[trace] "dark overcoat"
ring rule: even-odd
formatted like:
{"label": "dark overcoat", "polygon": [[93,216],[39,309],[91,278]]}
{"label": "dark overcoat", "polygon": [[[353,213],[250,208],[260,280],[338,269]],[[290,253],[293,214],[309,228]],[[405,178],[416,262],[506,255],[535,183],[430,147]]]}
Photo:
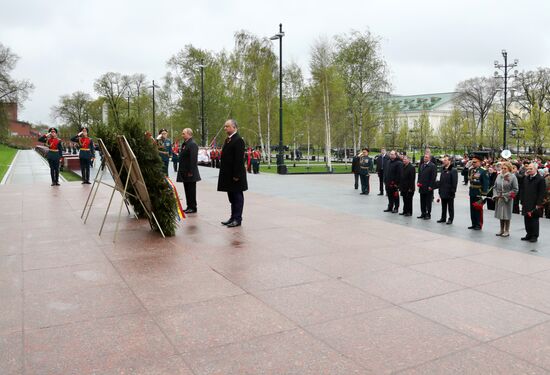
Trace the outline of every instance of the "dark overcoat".
{"label": "dark overcoat", "polygon": [[[530,212],[533,212],[537,206],[542,206],[543,204],[546,191],[546,184],[544,178],[537,173],[536,175],[532,177],[527,175],[524,176],[523,180],[523,184],[522,188],[520,192],[520,196],[522,207],[522,214],[525,215]],[[540,211],[538,214],[540,215]]]}
{"label": "dark overcoat", "polygon": [[442,169],[438,185],[439,189],[439,196],[443,199],[450,199],[455,197],[456,189],[457,191],[458,175],[457,170],[450,164],[448,169],[444,168]]}
{"label": "dark overcoat", "polygon": [[434,163],[430,162],[422,164],[418,175],[419,193],[428,193],[434,189],[437,176],[437,169]]}
{"label": "dark overcoat", "polygon": [[416,168],[410,163],[405,166],[403,164],[401,176],[399,183],[399,192],[404,193],[410,192],[414,193],[415,189],[416,175]]}
{"label": "dark overcoat", "polygon": [[244,163],[245,147],[244,141],[237,132],[232,137],[227,139],[224,143],[221,153],[221,163],[218,181],[217,191],[233,192],[244,191],[248,190],[246,171]]}
{"label": "dark overcoat", "polygon": [[393,160],[389,159],[384,168],[384,183],[388,185],[395,185],[395,189],[399,186],[400,178],[401,178],[402,162],[397,158]]}
{"label": "dark overcoat", "polygon": [[198,145],[194,142],[193,138],[191,138],[182,144],[179,153],[179,166],[177,176],[177,182],[196,182],[201,180],[198,168]]}

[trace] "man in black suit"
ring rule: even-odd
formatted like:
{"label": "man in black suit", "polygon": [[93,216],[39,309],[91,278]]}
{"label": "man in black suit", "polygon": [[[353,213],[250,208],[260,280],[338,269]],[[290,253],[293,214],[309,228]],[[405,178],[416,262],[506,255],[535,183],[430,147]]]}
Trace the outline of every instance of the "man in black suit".
{"label": "man in black suit", "polygon": [[[447,154],[443,159],[442,163],[443,167],[441,173],[438,185],[439,193],[442,205],[442,211],[441,218],[436,222],[443,223],[452,224],[454,219],[454,200],[457,188],[458,178],[457,170],[453,166],[450,158]],[[449,217],[447,222],[447,209],[448,210]]]}
{"label": "man in black suit", "polygon": [[244,205],[244,196],[243,192],[248,189],[247,182],[245,164],[244,166],[245,145],[244,141],[237,132],[237,122],[233,119],[228,119],[224,125],[224,129],[228,137],[225,141],[221,153],[221,163],[217,190],[227,192],[229,200],[231,204],[231,216],[227,221],[221,222],[229,228],[240,226],[242,221],[242,213]]}
{"label": "man in black suit", "polygon": [[386,192],[388,199],[388,208],[383,212],[388,212],[397,213],[399,208],[399,191],[398,189],[400,181],[401,176],[402,164],[401,160],[397,156],[395,149],[390,152],[389,160],[386,164],[384,168],[384,180],[386,187]]}
{"label": "man in black suit", "polygon": [[431,154],[425,153],[423,162],[420,167],[420,172],[419,170],[417,185],[419,189],[421,214],[418,218],[427,220],[431,219],[431,212],[433,197],[433,191],[435,187],[437,173],[437,169],[435,165],[431,160]]}
{"label": "man in black suit", "polygon": [[194,132],[189,128],[187,128],[182,131],[183,142],[179,153],[179,170],[177,174],[177,182],[183,182],[187,205],[185,212],[187,214],[197,212],[196,191],[196,182],[201,180],[198,168],[198,147],[192,137]]}
{"label": "man in black suit", "polygon": [[403,198],[403,211],[400,215],[408,216],[412,216],[413,209],[412,202],[415,190],[416,172],[414,166],[410,163],[410,159],[407,155],[403,155],[403,166],[401,176],[399,183],[399,189]]}
{"label": "man in black suit", "polygon": [[376,157],[376,171],[378,175],[379,181],[379,194],[377,195],[383,195],[384,183],[384,169],[386,162],[390,159],[387,155],[386,151],[383,147],[380,154]]}
{"label": "man in black suit", "polygon": [[522,237],[521,240],[532,242],[537,242],[539,235],[539,217],[541,217],[543,213],[543,205],[546,189],[546,184],[544,179],[538,172],[536,163],[532,163],[527,166],[520,197],[522,208],[522,214],[524,217],[525,228],[527,233],[525,237]]}

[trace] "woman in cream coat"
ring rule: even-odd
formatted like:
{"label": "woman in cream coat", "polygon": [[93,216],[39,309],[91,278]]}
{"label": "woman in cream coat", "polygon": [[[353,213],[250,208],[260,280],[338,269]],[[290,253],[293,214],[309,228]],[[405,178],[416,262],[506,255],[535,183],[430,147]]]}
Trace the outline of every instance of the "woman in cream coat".
{"label": "woman in cream coat", "polygon": [[501,172],[497,177],[493,189],[493,199],[495,202],[495,217],[500,219],[500,232],[496,234],[497,236],[508,237],[509,236],[510,222],[512,214],[513,203],[518,191],[518,182],[516,177],[512,172],[512,166],[510,162],[505,162],[501,164]]}

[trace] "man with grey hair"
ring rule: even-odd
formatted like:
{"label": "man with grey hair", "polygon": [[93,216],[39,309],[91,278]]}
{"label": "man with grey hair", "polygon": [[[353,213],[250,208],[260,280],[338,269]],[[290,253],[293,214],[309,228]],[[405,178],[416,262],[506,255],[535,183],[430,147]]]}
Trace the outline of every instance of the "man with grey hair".
{"label": "man with grey hair", "polygon": [[189,128],[185,128],[182,132],[183,141],[179,154],[179,168],[177,176],[177,182],[183,182],[185,192],[187,207],[184,212],[188,214],[197,212],[196,189],[196,182],[200,181],[201,179],[198,168],[198,146],[193,139],[193,131]]}
{"label": "man with grey hair", "polygon": [[217,190],[227,192],[229,201],[231,204],[231,216],[227,221],[223,221],[222,224],[230,228],[240,226],[242,221],[242,215],[244,204],[244,196],[243,192],[247,190],[247,182],[246,171],[244,163],[245,145],[244,141],[237,132],[237,122],[233,119],[228,119],[224,125],[224,129],[228,137],[225,141],[221,153],[221,163]]}
{"label": "man with grey hair", "polygon": [[522,206],[522,214],[524,217],[525,228],[527,233],[526,236],[521,238],[521,240],[532,242],[537,242],[539,235],[539,219],[542,215],[543,203],[546,190],[546,184],[544,178],[538,173],[537,164],[533,163],[528,165],[522,184],[523,184],[520,194],[520,198]]}

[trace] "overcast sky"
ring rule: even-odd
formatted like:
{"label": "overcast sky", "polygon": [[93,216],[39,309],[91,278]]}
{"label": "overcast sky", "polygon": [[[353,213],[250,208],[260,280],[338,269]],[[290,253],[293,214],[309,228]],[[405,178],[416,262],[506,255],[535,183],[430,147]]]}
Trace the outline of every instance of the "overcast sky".
{"label": "overcast sky", "polygon": [[36,87],[19,117],[25,121],[51,123],[50,108],[57,103],[59,96],[81,90],[94,96],[93,81],[103,73],[113,71],[127,74],[144,73],[150,79],[161,80],[167,70],[166,61],[186,44],[215,51],[232,49],[234,31],[245,29],[259,36],[271,36],[278,31],[278,23],[283,23],[283,63],[293,60],[307,70],[311,45],[317,38],[357,30],[369,30],[382,39],[382,53],[390,67],[393,92],[397,94],[417,94],[453,91],[457,82],[476,76],[492,76],[494,59],[502,59],[500,51],[506,47],[510,59],[519,58],[521,71],[550,65],[550,0],[509,1],[505,0],[377,0],[282,0],[278,1],[244,0],[235,1],[189,0],[78,0],[18,0],[4,1],[0,7],[0,41],[21,57],[13,76],[31,80]]}

